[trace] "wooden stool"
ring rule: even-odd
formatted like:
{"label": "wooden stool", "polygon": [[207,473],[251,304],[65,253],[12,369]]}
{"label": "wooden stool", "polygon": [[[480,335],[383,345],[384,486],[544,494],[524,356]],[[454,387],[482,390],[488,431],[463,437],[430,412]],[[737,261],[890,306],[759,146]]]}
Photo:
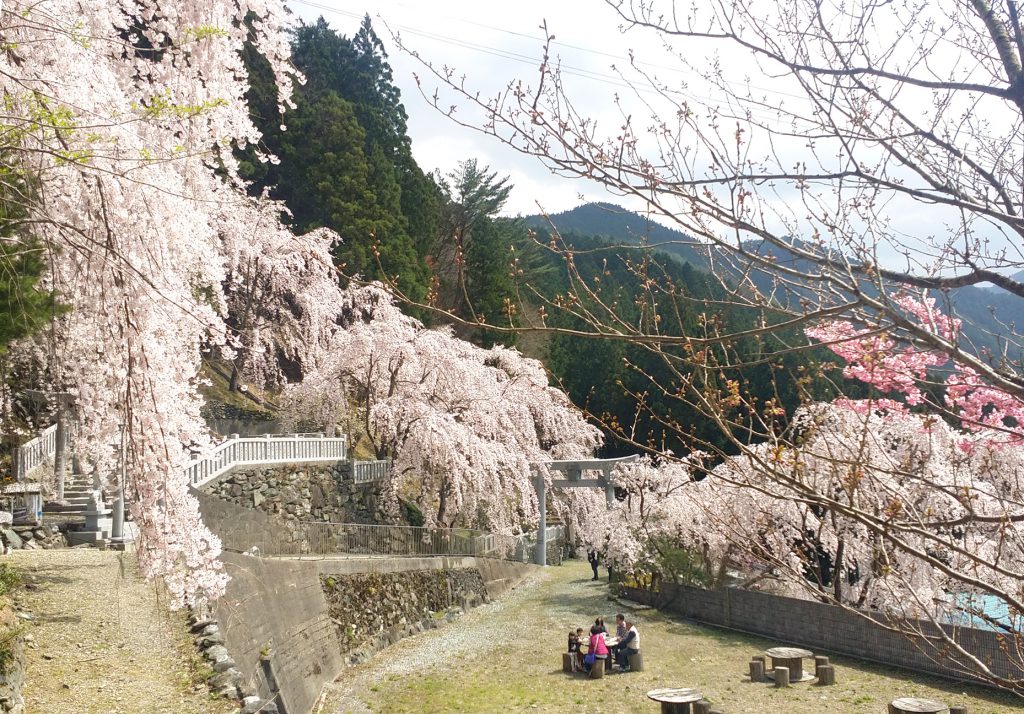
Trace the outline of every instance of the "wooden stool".
{"label": "wooden stool", "polygon": [[968,708],[965,706],[951,706],[949,709],[949,714],[968,714]]}
{"label": "wooden stool", "polygon": [[902,697],[894,700],[889,703],[888,708],[889,714],[936,714],[947,711],[947,706],[943,703],[927,699],[907,697]]}
{"label": "wooden stool", "polygon": [[603,678],[605,673],[605,663],[607,660],[601,661],[603,660],[598,659],[590,669],[590,678],[595,679],[599,678]]}
{"label": "wooden stool", "polygon": [[563,672],[568,672],[570,673],[574,671],[573,662],[575,657],[575,653],[569,653],[567,652],[562,654],[562,668]]}
{"label": "wooden stool", "polygon": [[775,687],[780,688],[788,687],[790,684],[790,672],[788,667],[777,666],[773,668]]}
{"label": "wooden stool", "polygon": [[835,676],[834,667],[830,665],[822,665],[817,668],[817,685],[824,686],[835,685]]}
{"label": "wooden stool", "polygon": [[643,670],[643,658],[642,653],[638,651],[634,654],[628,655],[627,664],[631,671],[642,672]]}
{"label": "wooden stool", "polygon": [[765,682],[765,664],[763,658],[759,659],[755,657],[749,664],[750,678],[751,682]]}
{"label": "wooden stool", "polygon": [[814,656],[815,666],[815,675],[818,676],[818,668],[822,666],[827,666],[830,664],[828,656]]}

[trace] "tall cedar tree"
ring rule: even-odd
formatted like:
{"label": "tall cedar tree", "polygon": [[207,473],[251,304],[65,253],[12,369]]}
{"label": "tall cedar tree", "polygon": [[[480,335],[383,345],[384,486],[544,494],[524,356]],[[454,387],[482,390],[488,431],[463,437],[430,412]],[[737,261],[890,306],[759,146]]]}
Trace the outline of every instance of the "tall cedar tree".
{"label": "tall cedar tree", "polygon": [[254,193],[270,187],[273,196],[282,199],[292,213],[293,227],[300,232],[324,226],[339,232],[344,242],[335,249],[335,260],[347,275],[391,279],[410,297],[419,301],[425,294],[430,277],[423,256],[436,233],[439,195],[431,179],[422,172],[412,157],[405,112],[382,45],[367,16],[352,40],[333,31],[323,19],[297,29],[292,42],[293,63],[308,79],[295,95],[296,109],[282,117],[277,109],[271,75],[259,55],[248,48],[244,55],[250,74],[249,106],[257,127],[263,132],[266,149],[281,158],[278,167],[256,161],[253,152],[244,152],[242,174],[253,182]]}

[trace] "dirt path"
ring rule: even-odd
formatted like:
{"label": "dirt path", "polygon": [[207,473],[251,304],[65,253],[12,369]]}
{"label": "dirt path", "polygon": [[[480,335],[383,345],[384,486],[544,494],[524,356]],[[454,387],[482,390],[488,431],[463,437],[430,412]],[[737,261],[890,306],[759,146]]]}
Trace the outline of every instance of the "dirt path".
{"label": "dirt path", "polygon": [[726,713],[777,711],[800,713],[860,714],[885,711],[887,702],[898,696],[920,696],[968,706],[972,714],[1001,714],[1019,711],[1021,700],[984,690],[835,656],[838,684],[833,687],[796,686],[783,690],[749,682],[746,672],[750,657],[777,643],[732,632],[680,622],[651,610],[638,612],[646,670],[591,680],[562,673],[560,660],[569,628],[588,627],[599,614],[611,624],[618,606],[609,600],[606,582],[591,582],[587,562],[571,562],[547,569],[503,599],[472,611],[447,627],[410,638],[380,652],[372,661],[344,672],[337,682],[327,688],[318,714],[365,714],[369,712],[566,712],[632,712],[648,714],[657,708],[644,694],[657,687],[697,687]]}
{"label": "dirt path", "polygon": [[191,645],[182,615],[168,612],[166,598],[157,587],[141,582],[133,555],[93,549],[17,551],[7,559],[24,573],[26,587],[18,591],[15,601],[32,619],[25,622],[30,639],[25,689],[26,712],[54,714],[172,714],[219,714],[234,711],[233,705],[210,699],[204,683],[196,682],[190,661]]}

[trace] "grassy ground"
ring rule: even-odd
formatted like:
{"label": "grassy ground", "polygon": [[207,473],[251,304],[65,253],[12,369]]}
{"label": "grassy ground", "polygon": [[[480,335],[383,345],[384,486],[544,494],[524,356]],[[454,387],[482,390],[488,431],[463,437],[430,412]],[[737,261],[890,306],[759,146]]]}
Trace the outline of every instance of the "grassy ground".
{"label": "grassy ground", "polygon": [[617,606],[608,599],[607,584],[590,582],[587,563],[570,562],[560,568],[550,568],[531,587],[513,594],[506,602],[478,609],[450,627],[403,641],[378,655],[372,662],[343,674],[323,711],[340,712],[566,712],[657,712],[657,705],[646,698],[646,691],[659,687],[696,687],[725,712],[850,713],[885,712],[888,701],[899,696],[920,696],[968,706],[971,714],[997,714],[1020,710],[1024,701],[999,693],[833,655],[838,685],[822,688],[803,683],[784,690],[749,682],[746,668],[750,657],[777,643],[717,629],[679,622],[651,610],[638,614],[643,645],[645,672],[611,675],[597,681],[561,672],[561,656],[569,628],[588,626],[598,614],[612,622]]}

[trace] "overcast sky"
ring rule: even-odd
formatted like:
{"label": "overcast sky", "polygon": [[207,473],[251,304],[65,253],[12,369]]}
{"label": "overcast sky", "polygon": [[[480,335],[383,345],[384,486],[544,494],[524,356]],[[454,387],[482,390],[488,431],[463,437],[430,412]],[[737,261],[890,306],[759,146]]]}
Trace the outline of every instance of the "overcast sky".
{"label": "overcast sky", "polygon": [[350,37],[357,31],[363,16],[368,13],[389,54],[389,61],[409,117],[408,128],[416,160],[425,171],[439,170],[446,175],[463,159],[472,158],[511,178],[515,187],[506,206],[507,214],[537,214],[538,204],[551,213],[566,210],[586,201],[608,201],[642,208],[610,194],[597,184],[552,176],[536,159],[523,157],[490,138],[460,127],[431,108],[419,93],[412,74],[424,74],[423,67],[395,48],[387,27],[401,35],[404,43],[437,66],[448,65],[467,77],[467,83],[487,95],[494,94],[514,79],[535,80],[542,53],[542,22],[556,38],[555,47],[575,96],[585,103],[588,114],[614,123],[617,114],[611,104],[612,92],[622,88],[611,65],[627,65],[627,48],[637,50],[667,71],[671,59],[662,55],[650,36],[620,33],[617,15],[600,0],[487,2],[460,0],[433,2],[397,0],[287,0],[289,7],[308,23],[323,15],[333,29]]}

